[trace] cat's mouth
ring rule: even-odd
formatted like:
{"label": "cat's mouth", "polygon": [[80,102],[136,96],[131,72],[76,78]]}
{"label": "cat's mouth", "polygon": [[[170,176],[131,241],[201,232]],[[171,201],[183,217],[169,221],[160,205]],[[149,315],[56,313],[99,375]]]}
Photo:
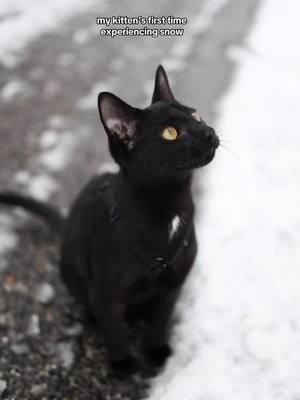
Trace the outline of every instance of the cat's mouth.
{"label": "cat's mouth", "polygon": [[206,165],[212,161],[215,155],[215,149],[213,149],[209,151],[209,152],[199,159],[188,161],[184,166],[180,166],[179,169],[180,170],[187,170],[194,169],[205,166]]}

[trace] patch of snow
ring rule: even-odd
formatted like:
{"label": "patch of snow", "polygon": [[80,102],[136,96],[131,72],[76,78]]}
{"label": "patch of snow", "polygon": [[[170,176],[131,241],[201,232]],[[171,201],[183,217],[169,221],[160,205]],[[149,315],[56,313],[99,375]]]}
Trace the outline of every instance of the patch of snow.
{"label": "patch of snow", "polygon": [[48,170],[52,172],[56,172],[62,170],[72,155],[74,146],[74,136],[69,132],[61,132],[57,134],[53,131],[48,130],[42,135],[41,140],[41,148],[52,147],[42,152],[39,158],[39,162]]}
{"label": "patch of snow", "polygon": [[[11,18],[19,14],[25,10],[29,8],[28,7],[32,6],[34,2],[37,2],[34,0],[21,0],[23,1],[17,0],[11,0],[8,2],[1,2],[0,11],[0,17],[3,18]],[[46,0],[39,0],[40,2],[43,1],[46,3]]]}
{"label": "patch of snow", "polygon": [[32,385],[31,390],[30,388],[30,393],[35,396],[40,396],[46,392],[48,388],[47,384],[45,383],[39,383],[41,384],[36,384]]}
{"label": "patch of snow", "polygon": [[7,387],[7,382],[5,380],[1,379],[0,380],[0,394],[2,394],[5,390]]}
{"label": "patch of snow", "polygon": [[63,128],[63,127],[65,123],[65,118],[63,116],[59,115],[51,115],[53,116],[49,117],[48,122],[50,128],[53,129]]}
{"label": "patch of snow", "polygon": [[40,141],[40,147],[43,149],[47,149],[50,147],[52,147],[57,144],[57,143],[59,139],[59,132],[58,132],[54,130],[47,130],[41,134]]}
{"label": "patch of snow", "polygon": [[57,184],[56,182],[49,174],[45,173],[40,173],[32,178],[28,186],[27,190],[30,195],[40,200],[46,200],[55,192],[57,188]]}
{"label": "patch of snow", "polygon": [[15,343],[17,344],[13,344],[11,347],[12,352],[17,355],[23,355],[28,353],[29,351],[29,346],[25,343]]}
{"label": "patch of snow", "polygon": [[[207,0],[198,14],[188,20],[188,29],[185,29],[184,35],[179,37],[176,40],[174,37],[173,43],[168,52],[168,55],[160,62],[168,72],[168,76],[171,84],[171,86],[175,83],[173,73],[183,70],[186,64],[188,58],[192,52],[199,35],[207,30],[211,25],[217,13],[227,4],[229,0]],[[143,88],[144,93],[147,99],[143,104],[144,107],[148,106],[148,98],[152,96],[153,88],[153,80],[149,80],[144,83]]]}
{"label": "patch of snow", "polygon": [[37,288],[35,294],[35,300],[42,304],[48,304],[54,299],[55,293],[54,289],[52,285],[48,283],[41,283]]}
{"label": "patch of snow", "polygon": [[300,191],[299,187],[300,165],[299,150],[300,58],[296,41],[300,34],[300,26],[297,20],[300,10],[299,1],[291,0],[288,5],[284,0],[264,0],[258,14],[257,20],[245,46],[247,50],[233,51],[239,66],[234,82],[220,104],[217,132],[224,133],[224,140],[231,139],[227,146],[234,141],[237,159],[220,147],[210,169],[208,190],[201,200],[202,207],[201,218],[196,221],[198,238],[201,249],[177,310],[180,320],[173,334],[172,341],[175,351],[162,374],[154,379],[149,399],[162,400],[258,400],[286,400],[299,398],[300,392],[299,368],[300,306],[300,250],[299,243],[300,221]]}
{"label": "patch of snow", "polygon": [[36,336],[40,335],[40,320],[38,315],[36,314],[32,314],[30,318],[27,330],[28,335],[31,336]]}
{"label": "patch of snow", "polygon": [[181,70],[185,67],[186,60],[191,53],[195,45],[195,42],[199,34],[205,31],[211,26],[216,15],[228,2],[228,0],[207,0],[204,4],[200,12],[188,21],[188,29],[185,29],[184,35],[178,38],[170,48],[168,56],[162,60],[162,64],[170,73]]}
{"label": "patch of snow", "polygon": [[101,163],[97,171],[99,174],[110,173],[116,173],[118,172],[120,168],[119,165],[113,162],[104,162],[106,163]]}
{"label": "patch of snow", "polygon": [[[18,11],[18,13],[13,15],[13,18],[7,18],[2,21],[0,27],[0,63],[9,68],[13,68],[20,62],[22,53],[27,45],[41,35],[47,32],[53,32],[69,18],[86,10],[94,4],[96,0],[87,0],[83,2],[77,2],[75,3],[71,0],[52,0],[51,2],[43,0],[37,1],[33,0],[29,1],[15,1],[12,3],[16,6],[5,6],[4,3],[0,5],[0,14],[4,15],[11,12]],[[103,12],[103,1],[101,7]],[[99,1],[97,5],[99,8]]]}
{"label": "patch of snow", "polygon": [[93,86],[88,94],[84,97],[78,100],[77,107],[82,110],[96,109],[97,107],[97,101],[98,95],[100,92],[107,91],[112,91],[113,87],[112,80],[108,80],[107,82],[103,82],[95,84]]}
{"label": "patch of snow", "polygon": [[7,267],[7,262],[4,257],[6,253],[12,250],[16,245],[18,240],[16,235],[14,231],[15,225],[15,221],[11,216],[6,213],[1,212],[0,215],[0,272],[5,270]]}
{"label": "patch of snow", "polygon": [[86,44],[89,39],[90,35],[90,31],[87,29],[78,29],[78,30],[74,32],[73,36],[73,40],[75,44],[81,45]]}
{"label": "patch of snow", "polygon": [[64,329],[65,334],[71,337],[81,336],[80,335],[82,334],[83,330],[83,325],[79,323],[75,323],[75,324],[71,326]]}
{"label": "patch of snow", "polygon": [[25,170],[21,170],[17,172],[14,177],[15,182],[22,185],[27,184],[28,184],[31,178],[31,176],[29,172]]}
{"label": "patch of snow", "polygon": [[73,365],[75,357],[72,343],[68,342],[61,342],[57,344],[57,349],[56,353],[58,360],[62,367],[68,369]]}
{"label": "patch of snow", "polygon": [[19,80],[13,80],[9,82],[8,82],[2,87],[1,92],[1,97],[2,101],[7,102],[11,101],[13,99],[18,95],[24,95],[24,93],[28,93],[29,88],[27,83],[23,81]]}

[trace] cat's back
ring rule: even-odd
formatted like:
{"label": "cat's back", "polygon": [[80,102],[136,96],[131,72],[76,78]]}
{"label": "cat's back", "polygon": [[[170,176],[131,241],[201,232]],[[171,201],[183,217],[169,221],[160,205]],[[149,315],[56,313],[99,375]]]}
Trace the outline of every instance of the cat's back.
{"label": "cat's back", "polygon": [[100,208],[106,214],[111,202],[111,192],[115,184],[116,174],[110,173],[106,173],[104,174],[95,176],[85,185],[75,200],[70,210],[66,225],[65,233],[65,237],[74,236],[79,237],[88,234],[92,227],[95,216],[98,212]]}

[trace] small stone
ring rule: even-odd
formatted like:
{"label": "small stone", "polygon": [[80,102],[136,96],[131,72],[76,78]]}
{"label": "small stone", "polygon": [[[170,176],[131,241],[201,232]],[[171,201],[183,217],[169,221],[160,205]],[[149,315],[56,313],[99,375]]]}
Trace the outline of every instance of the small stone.
{"label": "small stone", "polygon": [[5,390],[7,387],[7,383],[6,381],[1,379],[0,382],[0,394],[2,394]]}
{"label": "small stone", "polygon": [[48,322],[52,322],[54,320],[54,316],[52,312],[53,311],[47,310],[45,315],[46,319]]}
{"label": "small stone", "polygon": [[53,299],[55,295],[54,289],[53,286],[48,283],[43,283],[37,287],[35,294],[35,300],[42,304],[49,304]]}
{"label": "small stone", "polygon": [[23,355],[29,352],[29,347],[28,345],[24,343],[19,343],[21,344],[13,344],[11,347],[12,352],[18,355]]}
{"label": "small stone", "polygon": [[28,335],[33,336],[37,336],[40,334],[39,317],[37,314],[32,314],[30,319],[27,331]]}
{"label": "small stone", "polygon": [[6,292],[11,292],[16,284],[17,281],[15,276],[11,275],[6,275],[4,279],[4,288]]}
{"label": "small stone", "polygon": [[47,391],[47,384],[45,383],[41,383],[43,384],[34,384],[31,388],[31,394],[36,395],[34,396],[39,396]]}

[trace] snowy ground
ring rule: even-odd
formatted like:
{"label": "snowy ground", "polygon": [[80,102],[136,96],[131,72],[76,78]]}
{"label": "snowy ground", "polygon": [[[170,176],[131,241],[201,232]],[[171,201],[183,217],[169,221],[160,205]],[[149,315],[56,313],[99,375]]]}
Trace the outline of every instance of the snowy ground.
{"label": "snowy ground", "polygon": [[182,322],[176,327],[173,339],[177,351],[162,374],[153,383],[150,400],[234,400],[295,400],[300,398],[300,248],[299,244],[300,218],[299,157],[300,53],[297,41],[300,36],[299,16],[300,6],[298,1],[264,0],[250,35],[243,48],[231,48],[227,55],[239,64],[234,81],[218,107],[219,115],[217,126],[226,147],[230,148],[233,154],[221,149],[215,162],[205,179],[207,190],[198,227],[200,250],[195,270],[186,288],[184,298],[177,310]]}
{"label": "snowy ground", "polygon": [[[0,9],[0,22],[2,17],[5,17],[0,26],[0,63],[9,68],[15,67],[21,59],[22,53],[27,45],[42,34],[52,32],[59,28],[64,21],[72,16],[83,12],[92,4],[96,2],[95,0],[86,0],[83,2],[75,2],[71,0],[53,0],[50,2],[46,0],[41,0],[37,1],[31,0],[11,0],[5,4],[1,4]],[[102,3],[98,1],[98,6]]]}

